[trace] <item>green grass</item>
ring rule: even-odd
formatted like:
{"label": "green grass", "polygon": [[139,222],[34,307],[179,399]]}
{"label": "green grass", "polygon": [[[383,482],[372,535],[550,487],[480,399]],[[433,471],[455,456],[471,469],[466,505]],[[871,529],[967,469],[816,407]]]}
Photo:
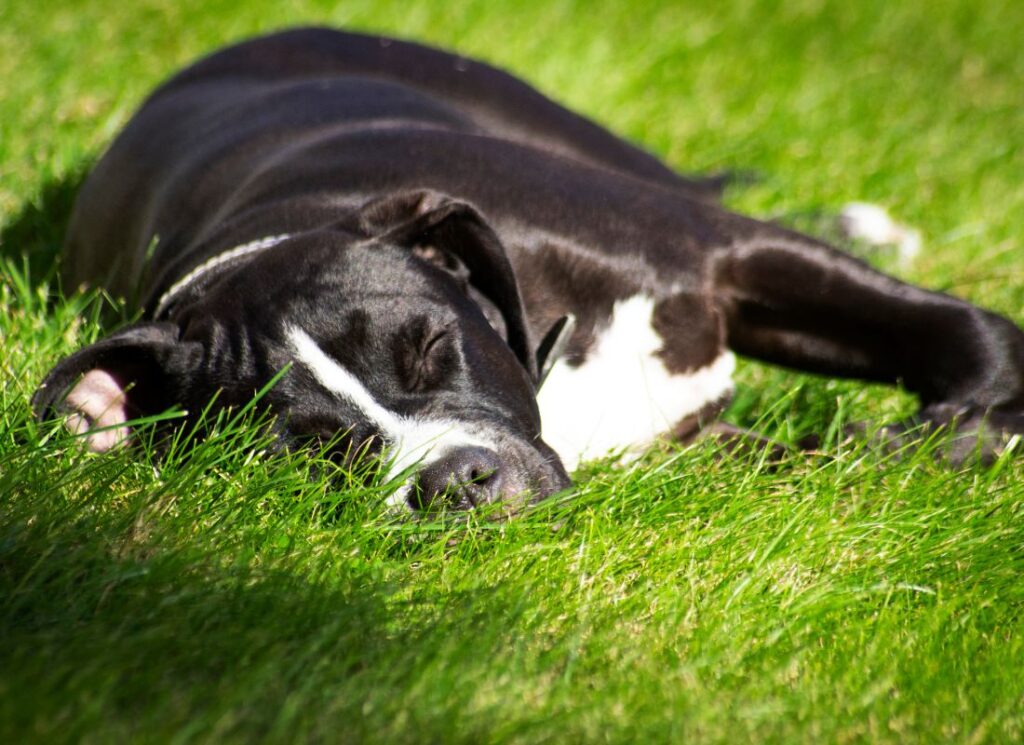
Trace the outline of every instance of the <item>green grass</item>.
{"label": "green grass", "polygon": [[57,428],[32,423],[27,402],[36,384],[56,358],[99,336],[102,297],[57,295],[53,261],[80,176],[150,88],[181,64],[226,41],[287,24],[317,21],[385,31],[451,46],[502,65],[686,170],[753,169],[762,181],[729,193],[729,204],[754,214],[791,216],[835,209],[852,198],[881,202],[925,234],[925,252],[903,276],[979,301],[1024,323],[1024,265],[1019,256],[1024,210],[1023,4],[1009,0],[662,2],[337,3],[195,0],[42,4],[0,0],[0,306],[0,741],[678,742],[1021,741],[1024,729],[1024,463],[1007,457],[988,470],[941,467],[931,445],[897,460],[834,436],[844,421],[893,419],[911,410],[907,396],[876,387],[816,379],[746,363],[730,418],[789,440],[811,431],[830,433],[823,456],[796,456],[774,470],[754,459],[720,459],[712,446],[658,449],[631,466],[593,463],[578,473],[576,490],[513,522],[395,524],[380,512],[381,487],[345,475],[309,480],[314,454],[268,457],[258,428],[223,422],[202,448],[174,451],[158,470],[140,455],[86,456]]}

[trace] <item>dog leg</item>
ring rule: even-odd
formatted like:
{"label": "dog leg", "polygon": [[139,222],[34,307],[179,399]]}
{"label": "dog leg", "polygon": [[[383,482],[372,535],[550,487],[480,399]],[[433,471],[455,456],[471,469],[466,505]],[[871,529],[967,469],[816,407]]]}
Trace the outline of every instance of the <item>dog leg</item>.
{"label": "dog leg", "polygon": [[1000,436],[993,439],[988,431],[979,446],[985,455],[997,451],[1003,434],[1024,432],[1024,333],[1009,320],[945,294],[923,290],[877,272],[864,263],[815,240],[789,231],[767,226],[711,258],[711,280],[725,318],[728,344],[737,352],[777,364],[827,375],[903,384],[920,398],[922,420],[939,424],[952,424],[965,433],[995,429]]}

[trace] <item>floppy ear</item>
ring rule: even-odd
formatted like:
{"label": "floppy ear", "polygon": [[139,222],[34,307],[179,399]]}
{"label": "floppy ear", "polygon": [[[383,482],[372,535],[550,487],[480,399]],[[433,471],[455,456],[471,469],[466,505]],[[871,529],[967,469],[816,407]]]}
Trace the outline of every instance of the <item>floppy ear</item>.
{"label": "floppy ear", "polygon": [[536,383],[538,379],[538,371],[529,340],[522,301],[512,268],[499,238],[476,208],[465,202],[428,189],[375,199],[363,207],[359,215],[360,229],[367,236],[386,242],[411,247],[426,245],[449,253],[458,259],[468,272],[468,283],[496,306],[504,321],[507,343]]}
{"label": "floppy ear", "polygon": [[87,448],[97,452],[104,452],[126,441],[131,436],[126,422],[131,419],[160,413],[183,401],[188,381],[202,354],[202,347],[196,342],[183,342],[178,339],[178,327],[171,323],[144,322],[131,326],[77,352],[58,363],[43,380],[32,399],[32,408],[38,418],[45,419],[64,415],[67,427],[74,433],[84,435]]}

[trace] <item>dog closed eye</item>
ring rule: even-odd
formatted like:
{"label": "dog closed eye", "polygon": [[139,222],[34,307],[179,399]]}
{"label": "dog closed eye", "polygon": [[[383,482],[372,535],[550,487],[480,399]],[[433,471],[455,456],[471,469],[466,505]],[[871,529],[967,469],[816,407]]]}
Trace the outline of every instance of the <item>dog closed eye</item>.
{"label": "dog closed eye", "polygon": [[453,337],[447,327],[434,327],[426,323],[419,323],[409,331],[407,339],[396,346],[397,368],[406,391],[414,393],[426,392],[441,387],[449,376],[458,369],[458,360]]}

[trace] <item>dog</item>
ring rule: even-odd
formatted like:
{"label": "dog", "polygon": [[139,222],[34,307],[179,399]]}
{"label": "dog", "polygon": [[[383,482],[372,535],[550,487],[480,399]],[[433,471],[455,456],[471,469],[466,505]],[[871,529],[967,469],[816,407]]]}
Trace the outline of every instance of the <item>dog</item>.
{"label": "dog", "polygon": [[571,484],[566,470],[586,458],[644,445],[663,434],[686,440],[700,431],[730,432],[715,421],[731,395],[736,354],[825,375],[902,384],[920,398],[920,420],[981,437],[980,449],[992,455],[1009,434],[1024,432],[1024,334],[1010,321],[955,298],[902,283],[811,237],[727,211],[719,203],[720,181],[686,177],[494,67],[413,43],[322,28],[298,28],[250,40],[217,52],[177,74],[152,94],[88,176],[73,208],[62,269],[65,287],[100,286],[142,311],[142,320],[60,361],[42,382],[32,404],[39,417],[62,417],[92,451],[106,451],[132,439],[131,420],[179,406],[189,413],[244,404],[284,370],[264,399],[282,447],[328,442],[343,460],[361,452],[383,456],[388,476],[405,478],[392,500],[400,507],[463,509],[541,499]]}

